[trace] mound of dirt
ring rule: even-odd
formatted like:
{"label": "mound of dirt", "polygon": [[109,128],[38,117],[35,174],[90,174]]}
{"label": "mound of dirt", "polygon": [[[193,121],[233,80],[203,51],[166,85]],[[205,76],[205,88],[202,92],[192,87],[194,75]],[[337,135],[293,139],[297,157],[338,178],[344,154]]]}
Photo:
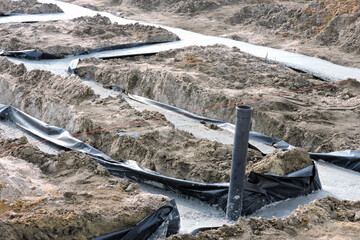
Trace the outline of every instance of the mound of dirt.
{"label": "mound of dirt", "polygon": [[342,201],[332,197],[325,198],[316,200],[307,205],[298,207],[289,217],[283,218],[264,219],[260,218],[240,218],[235,225],[227,226],[225,225],[215,230],[208,230],[201,232],[194,236],[187,234],[179,234],[170,236],[167,240],[180,240],[211,239],[273,239],[274,237],[277,239],[317,239],[321,238],[344,239],[357,239],[360,228],[360,201],[355,202],[343,200]]}
{"label": "mound of dirt", "polygon": [[143,0],[139,1],[133,0],[129,0],[124,3],[128,6],[134,6],[145,11],[159,11],[177,13],[193,14],[197,14],[208,11],[212,11],[217,9],[223,5],[227,5],[234,1],[224,0],[217,1],[211,0],[184,0],[180,1],[176,0],[168,1],[160,1],[162,0],[151,1]]}
{"label": "mound of dirt", "polygon": [[164,29],[155,27],[137,24],[130,24],[124,25],[112,24],[109,18],[98,15],[91,17],[82,17],[71,20],[42,23],[32,23],[6,24],[0,25],[0,37],[3,39],[0,44],[0,49],[8,51],[17,51],[21,50],[32,49],[59,57],[63,57],[72,54],[100,48],[119,46],[127,44],[140,43],[152,43],[174,41],[179,39],[176,35]]}
{"label": "mound of dirt", "polygon": [[[87,59],[81,62],[76,71],[79,76],[93,79],[106,85],[118,85],[130,93],[142,96],[191,111],[195,111],[201,115],[230,122],[234,122],[236,114],[234,105],[214,109],[213,106],[226,106],[232,103],[244,101],[255,109],[253,116],[253,130],[282,139],[296,146],[315,152],[328,152],[337,150],[358,148],[357,137],[359,133],[357,125],[360,112],[360,83],[355,81],[321,88],[316,87],[326,84],[322,81],[317,79],[308,74],[298,72],[276,64],[269,64],[242,52],[235,48],[231,49],[220,45],[205,47],[191,47],[161,52],[154,56],[144,58],[140,57],[108,60]],[[290,93],[285,95],[271,97],[280,93]],[[200,109],[212,109],[198,112]],[[308,89],[306,92],[300,89]]]}
{"label": "mound of dirt", "polygon": [[[122,132],[121,136],[113,134],[102,134],[102,138],[97,138],[89,142],[104,152],[108,153],[113,159],[131,159],[139,162],[144,166],[167,176],[198,182],[229,182],[230,174],[232,151],[232,145],[226,145],[216,142],[212,142],[208,140],[196,138],[191,134],[184,131],[178,130],[167,124],[167,126],[159,127],[152,130],[132,132],[133,130]],[[249,162],[259,162],[262,158],[261,153],[249,148],[248,159]]]}
{"label": "mound of dirt", "polygon": [[[357,20],[360,15],[360,8],[358,9],[353,5],[349,7],[354,10],[345,9],[346,4],[342,7],[335,7],[334,4],[327,6],[326,3],[314,1],[306,8],[302,8],[298,5],[291,6],[281,5],[274,3],[269,3],[250,5],[244,7],[230,17],[226,20],[232,25],[250,26],[254,29],[258,26],[267,31],[289,38],[305,40],[313,40],[314,43],[326,46],[339,46],[344,52],[360,54],[360,41],[358,37],[360,29],[360,24]],[[350,3],[354,4],[354,1],[347,1]]]}
{"label": "mound of dirt", "polygon": [[[31,239],[35,236],[40,239],[87,239],[108,233],[121,230],[135,225],[142,219],[153,212],[169,199],[162,196],[143,193],[138,191],[138,187],[123,179],[112,177],[106,169],[85,155],[74,151],[60,152],[56,155],[52,155],[42,152],[37,148],[31,145],[7,149],[0,152],[0,239]],[[19,139],[10,139],[0,142],[0,148],[16,146],[20,143],[27,143],[26,137]]]}
{"label": "mound of dirt", "polygon": [[[299,148],[295,148],[288,151],[277,150],[271,154],[267,155],[259,162],[255,163],[251,165],[251,171],[263,173],[271,173],[283,176],[296,171],[304,168],[308,166],[312,165],[313,162],[310,157],[307,151],[303,149]],[[247,172],[250,167],[248,165]]]}
{"label": "mound of dirt", "polygon": [[86,100],[90,101],[97,97],[90,88],[82,84],[80,80],[76,77],[62,78],[45,71],[37,70],[27,72],[23,64],[17,65],[12,63],[5,58],[0,57],[0,82],[1,90],[0,103],[5,104],[12,105],[28,113],[34,117],[50,124],[68,129],[69,131],[76,132],[88,126],[87,122],[77,114],[69,104],[76,105]]}
{"label": "mound of dirt", "polygon": [[4,14],[13,13],[21,13],[32,14],[53,13],[60,13],[64,12],[55,4],[49,3],[42,4],[35,0],[0,0],[0,16],[2,12]]}

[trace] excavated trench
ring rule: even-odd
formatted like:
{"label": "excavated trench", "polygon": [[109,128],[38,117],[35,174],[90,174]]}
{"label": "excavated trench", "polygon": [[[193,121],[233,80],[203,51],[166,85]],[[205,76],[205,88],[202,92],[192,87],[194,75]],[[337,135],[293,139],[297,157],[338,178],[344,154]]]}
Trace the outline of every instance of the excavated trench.
{"label": "excavated trench", "polygon": [[241,52],[237,49],[230,49],[223,46],[216,45],[208,47],[191,47],[161,52],[154,56],[146,57],[132,57],[121,59],[101,60],[93,58],[82,60],[75,71],[80,77],[93,79],[101,83],[106,87],[114,85],[122,88],[129,93],[142,96],[187,110],[206,117],[213,118],[233,123],[235,115],[234,103],[250,105],[255,109],[253,116],[252,130],[284,140],[295,146],[301,147],[314,152],[327,152],[346,149],[354,149],[358,146],[356,140],[359,133],[356,120],[360,117],[360,83],[352,81],[336,85],[321,87],[325,83],[307,74],[294,71],[276,64],[269,64]]}
{"label": "excavated trench", "polygon": [[[307,74],[296,72],[276,64],[269,64],[248,55],[235,48],[231,49],[220,45],[206,47],[192,47],[162,52],[150,57],[136,57],[109,60],[87,59],[80,62],[75,72],[83,78],[91,78],[105,86],[119,86],[129,92],[182,108],[204,116],[233,122],[235,117],[233,102],[243,102],[255,108],[253,119],[253,130],[282,139],[296,146],[302,147],[308,150],[296,149],[283,153],[279,151],[264,157],[258,152],[249,149],[247,173],[252,170],[283,175],[313,164],[306,151],[326,152],[357,147],[356,138],[359,133],[357,121],[360,116],[360,87],[358,82],[350,81],[326,88],[318,88],[323,82]],[[62,78],[45,71],[37,70],[27,72],[24,65],[16,65],[4,58],[0,58],[0,103],[12,105],[49,124],[65,128],[82,140],[107,154],[114,159],[132,159],[157,172],[173,177],[200,182],[228,182],[232,146],[197,138],[187,132],[176,129],[161,113],[150,111],[136,111],[120,95],[103,99],[96,95],[91,88],[84,86],[77,76]],[[283,230],[291,236],[301,228],[313,228],[313,222],[327,220],[312,218],[310,226],[298,226],[299,217],[295,213],[283,222],[272,220],[260,222],[252,219],[238,222],[231,230],[231,234],[247,232],[249,225],[253,235],[274,233],[273,228]],[[68,174],[67,169],[73,167],[72,157],[83,159],[74,152],[60,153],[56,157],[37,153],[37,149],[26,147],[23,154],[22,149],[5,153],[4,158],[15,157],[33,159],[34,156],[41,155],[36,161],[42,171],[50,177],[54,170],[46,160],[72,165],[63,169],[59,163],[59,177],[54,183]],[[330,215],[330,219],[351,224],[360,220],[353,203],[339,203],[333,199],[329,198],[322,201],[316,211],[324,211],[327,205],[336,206],[337,216]],[[55,202],[61,200],[84,203],[89,198],[87,194],[76,194],[76,183],[72,192],[64,192],[60,198],[53,197]],[[137,187],[126,182],[120,182],[120,188],[131,195],[139,194]],[[229,237],[226,227],[216,232],[206,233],[197,237]],[[165,199],[156,198],[151,209],[145,204],[141,206],[140,219]],[[87,232],[93,225],[81,226],[90,220],[85,216],[73,224]],[[13,140],[4,139],[0,145],[6,147],[23,143],[21,139]],[[65,236],[73,231],[65,228],[59,232],[47,232],[48,236]],[[93,133],[83,133],[94,130],[114,127],[115,122],[118,127],[115,131],[109,130]],[[22,202],[20,208],[24,207],[30,211],[39,202],[27,204]],[[33,236],[39,228],[36,224],[25,233]],[[112,231],[109,227],[105,230],[96,228],[91,234],[99,235],[104,231]],[[284,95],[273,97],[270,92],[274,95],[286,92],[294,92]],[[71,216],[66,213],[59,217],[71,218],[76,212]],[[174,236],[173,239],[182,239],[190,236]],[[213,125],[211,131],[222,131]],[[121,230],[130,224],[122,222]],[[99,203],[96,193],[93,203]],[[112,198],[110,204],[116,204],[116,199]],[[86,236],[84,232],[73,233]],[[298,94],[300,89],[309,89]],[[121,220],[122,216],[111,216]],[[96,218],[89,212],[90,219]],[[225,107],[211,108],[224,105],[230,105]],[[106,225],[106,221],[96,219],[101,222]],[[107,213],[108,209],[99,209]],[[305,218],[309,215],[305,210]],[[15,219],[23,217],[15,215]],[[9,225],[9,229],[17,225]],[[88,159],[84,160],[87,167]],[[209,110],[197,111],[205,108]]]}
{"label": "excavated trench", "polygon": [[[17,65],[12,63],[5,58],[1,58],[1,72],[0,83],[2,91],[0,101],[5,104],[10,104],[50,124],[68,128],[76,134],[104,127],[112,127],[115,121],[119,125],[162,117],[164,116],[156,112],[146,111],[138,112],[131,108],[121,96],[102,99],[76,77],[63,78],[45,71],[37,70],[27,72],[23,65]],[[173,125],[164,119],[158,121],[138,124],[120,129],[121,136],[115,131],[103,131],[99,133],[82,134],[77,137],[83,140],[108,154],[115,159],[130,159],[137,160],[145,166],[168,176],[200,182],[228,182],[232,146],[197,138],[187,132],[175,129]],[[297,149],[284,153],[276,152],[264,158],[259,152],[249,149],[248,166],[247,172],[254,170],[258,172],[270,172],[277,174],[284,175],[313,164],[306,151]],[[4,157],[10,156],[25,160],[38,165],[46,176],[49,168],[53,172],[62,177],[59,182],[74,178],[66,170],[76,163],[72,158],[80,158],[79,154],[70,151],[66,156],[63,152],[51,156],[38,150],[31,146],[27,146],[23,148],[15,148],[2,153]],[[39,222],[34,221],[34,227],[23,227],[20,233],[29,235],[40,234],[47,236],[83,236],[98,235],[133,225],[132,219],[119,225],[116,221],[106,228],[102,228],[102,224],[107,224],[106,220],[97,218],[93,224],[99,224],[86,234],[82,231],[87,231],[93,225],[83,226],[87,219],[77,212],[70,216],[76,216],[80,219],[56,233],[52,226],[45,225],[50,229],[46,232],[38,226]],[[75,180],[73,190],[61,186],[60,197],[52,197],[50,202],[40,203],[41,207],[45,207],[63,199],[79,204],[89,198],[87,190],[79,192],[76,186],[82,180]],[[24,139],[6,139],[0,143],[2,148],[22,145],[28,142]],[[53,169],[53,162],[58,162],[63,158],[70,166],[64,169]],[[137,192],[137,187],[130,186],[127,181],[120,187],[133,195],[133,191]],[[25,215],[32,219],[41,216],[41,212],[33,214],[17,209],[13,210]],[[144,209],[149,203],[142,201],[140,195],[138,199],[143,205],[137,206],[142,213],[139,217],[143,217]],[[74,171],[75,176],[89,178],[89,175],[79,175],[83,165],[79,164],[80,171]],[[10,225],[1,226],[13,234],[15,225]],[[27,202],[26,209],[32,210],[38,203]],[[68,215],[60,216],[55,214],[52,218],[55,223]],[[79,229],[70,233],[67,227],[71,228],[74,223]],[[99,202],[97,194],[91,193],[94,203]],[[195,210],[191,210],[187,207],[183,207],[186,214],[192,214]],[[61,208],[61,205],[54,204],[56,208]],[[294,159],[298,160],[298,164],[294,164]],[[192,229],[185,224],[189,232]],[[5,202],[6,207],[12,202]],[[4,214],[4,219],[11,216]],[[90,216],[98,214],[89,212]],[[69,205],[70,212],[73,205]],[[24,223],[19,222],[19,227]],[[87,157],[86,161],[92,160]],[[105,192],[104,196],[110,194]]]}
{"label": "excavated trench", "polygon": [[[146,167],[165,175],[177,178],[199,182],[228,182],[231,163],[232,147],[233,146],[195,137],[191,134],[177,129],[160,113],[148,111],[139,112],[131,108],[121,95],[102,99],[76,77],[62,78],[45,71],[35,70],[27,72],[23,65],[16,65],[2,57],[0,70],[2,75],[0,81],[2,91],[0,101],[4,104],[12,105],[49,124],[65,128],[74,134],[79,134],[79,139],[102,151],[114,159],[129,159],[137,161]],[[283,175],[304,168],[312,163],[307,153],[303,151],[290,153],[291,157],[277,153],[271,154],[264,158],[260,152],[249,148],[247,174],[252,170]],[[114,131],[106,130],[96,133],[83,134],[81,133],[103,128],[111,127],[115,124],[128,126],[120,127]],[[284,162],[283,170],[274,169],[274,165],[279,165],[276,161]],[[141,122],[152,119],[160,119],[156,121]],[[290,166],[295,167],[290,171],[285,169]],[[209,131],[221,131],[216,128]],[[298,160],[298,164],[293,163]]]}

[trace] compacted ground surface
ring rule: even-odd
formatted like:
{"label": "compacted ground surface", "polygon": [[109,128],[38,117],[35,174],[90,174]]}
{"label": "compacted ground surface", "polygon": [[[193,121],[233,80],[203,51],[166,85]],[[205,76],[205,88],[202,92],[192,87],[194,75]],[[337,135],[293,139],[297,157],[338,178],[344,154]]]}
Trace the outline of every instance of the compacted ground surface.
{"label": "compacted ground surface", "polygon": [[35,0],[0,0],[0,16],[6,14],[32,14],[53,13],[61,13],[63,12],[57,5],[53,4],[42,4]]}
{"label": "compacted ground surface", "polygon": [[123,17],[168,25],[206,34],[227,37],[260,45],[273,47],[317,57],[344,65],[360,67],[360,37],[360,2],[356,0],[313,0],[309,1],[297,0],[288,1],[256,0],[237,1],[233,0],[196,0],[150,1],[144,0],[140,1],[134,0],[127,1],[117,0],[97,0],[93,1],[81,0],[66,0],[69,2],[97,10],[105,10]]}
{"label": "compacted ground surface", "polygon": [[2,40],[0,44],[0,49],[7,51],[18,51],[32,49],[52,55],[56,57],[63,57],[67,55],[100,48],[117,46],[126,44],[141,43],[155,43],[173,41],[179,39],[176,35],[164,29],[151,26],[146,26],[138,24],[130,24],[124,25],[112,24],[110,20],[106,17],[98,15],[92,17],[82,17],[71,20],[51,22],[4,24],[0,25],[0,36]]}

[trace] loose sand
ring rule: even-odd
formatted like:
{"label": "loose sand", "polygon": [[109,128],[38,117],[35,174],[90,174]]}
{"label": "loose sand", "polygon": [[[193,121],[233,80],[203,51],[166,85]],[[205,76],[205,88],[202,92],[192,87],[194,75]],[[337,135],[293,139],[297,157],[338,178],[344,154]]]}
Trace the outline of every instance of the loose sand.
{"label": "loose sand", "polygon": [[0,49],[7,51],[19,51],[32,49],[58,57],[64,57],[71,54],[83,53],[100,48],[126,46],[126,45],[144,43],[154,43],[174,41],[178,39],[176,35],[164,29],[155,27],[136,24],[130,24],[124,25],[112,24],[107,17],[97,15],[93,17],[82,17],[71,20],[51,22],[4,24],[0,25],[0,36],[2,40],[0,44]]}

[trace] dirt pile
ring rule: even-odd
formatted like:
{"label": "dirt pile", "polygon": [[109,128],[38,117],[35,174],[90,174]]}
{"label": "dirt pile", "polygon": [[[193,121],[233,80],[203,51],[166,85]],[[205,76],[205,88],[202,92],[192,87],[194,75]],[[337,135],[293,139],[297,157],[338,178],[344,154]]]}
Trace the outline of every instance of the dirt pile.
{"label": "dirt pile", "polygon": [[112,24],[109,18],[98,15],[91,17],[82,17],[71,20],[42,23],[30,23],[8,24],[0,25],[0,36],[3,39],[0,44],[0,49],[8,51],[16,51],[29,49],[33,49],[59,57],[63,57],[67,55],[100,48],[109,47],[135,43],[148,43],[174,41],[179,39],[176,35],[164,29],[155,27],[136,24],[130,24],[124,25]]}
{"label": "dirt pile", "polygon": [[63,78],[54,75],[49,72],[38,70],[27,72],[23,64],[17,65],[12,63],[5,58],[0,57],[0,84],[2,92],[0,98],[0,103],[5,104],[12,105],[28,113],[34,117],[53,125],[65,128],[72,132],[77,132],[83,130],[88,124],[86,120],[82,118],[74,111],[73,107],[69,107],[70,104],[76,105],[86,100],[90,101],[96,97],[94,93],[90,88],[83,85],[79,79],[75,77]]}
{"label": "dirt pile", "polygon": [[[357,36],[360,34],[360,24],[358,20],[360,16],[360,9],[356,8],[352,0],[352,10],[347,9],[345,4],[343,7],[337,7],[333,4],[328,6],[322,2],[313,1],[309,6],[305,8],[300,5],[296,5],[288,6],[275,3],[269,3],[249,5],[241,9],[226,20],[232,25],[249,26],[255,30],[258,26],[269,33],[274,33],[285,38],[300,39],[304,41],[308,40],[319,45],[330,46],[337,46],[345,52],[360,54],[360,41]],[[350,11],[351,15],[346,14]]]}
{"label": "dirt pile", "polygon": [[16,13],[36,14],[49,13],[61,13],[63,12],[57,5],[50,3],[49,5],[48,3],[42,4],[35,0],[16,0],[18,1],[10,0],[0,0],[0,17],[2,15],[1,14]]}
{"label": "dirt pile", "polygon": [[[355,81],[322,88],[316,88],[326,83],[307,74],[297,72],[277,64],[269,64],[242,52],[235,48],[231,49],[220,45],[205,47],[191,47],[161,52],[154,56],[144,58],[140,57],[108,60],[87,59],[79,63],[76,73],[83,77],[91,78],[106,85],[118,85],[130,93],[142,96],[191,111],[195,111],[201,115],[234,123],[235,111],[234,105],[199,112],[198,109],[206,109],[244,101],[255,109],[253,116],[253,130],[285,140],[295,146],[301,147],[309,151],[326,152],[344,149],[354,149],[358,148],[357,139],[358,131],[357,122],[360,112],[360,84]],[[294,92],[281,96],[270,96],[289,92]],[[306,91],[300,89],[311,89]],[[252,100],[265,98],[262,100]]]}
{"label": "dirt pile", "polygon": [[[138,191],[136,186],[123,179],[112,177],[105,168],[96,163],[90,158],[80,153],[72,151],[52,155],[42,152],[36,147],[30,145],[1,151],[0,160],[0,180],[1,184],[0,193],[0,214],[1,218],[0,225],[0,239],[31,239],[35,236],[40,239],[87,239],[133,226],[168,200],[164,196],[146,194]],[[0,148],[12,146],[27,142],[26,138],[19,139],[9,139],[0,142]]]}
{"label": "dirt pile", "polygon": [[312,165],[313,162],[310,157],[307,151],[300,148],[296,148],[291,150],[287,151],[278,150],[266,156],[260,161],[252,164],[248,164],[247,168],[247,172],[249,172],[249,167],[251,171],[263,173],[271,173],[283,176],[296,171],[304,168],[308,166]]}
{"label": "dirt pile", "polygon": [[357,239],[360,228],[360,211],[359,213],[360,202],[347,201],[345,200],[342,201],[332,197],[325,198],[316,200],[307,205],[301,206],[292,213],[289,217],[283,218],[264,219],[260,218],[240,218],[235,225],[227,226],[225,225],[215,230],[209,230],[199,233],[195,236],[187,234],[179,234],[171,236],[166,239],[173,240],[218,239],[272,239],[276,236],[276,239],[316,239],[320,238],[347,239]]}
{"label": "dirt pile", "polygon": [[[229,182],[232,152],[232,145],[226,145],[216,142],[212,142],[208,140],[196,138],[187,132],[175,129],[168,123],[164,126],[155,128],[156,129],[142,131],[143,128],[124,130],[119,135],[112,133],[102,133],[101,137],[95,137],[91,140],[87,136],[87,141],[97,148],[106,153],[115,159],[130,159],[139,162],[144,166],[167,176],[198,182]],[[262,154],[249,148],[248,161],[257,162],[262,159]]]}
{"label": "dirt pile", "polygon": [[212,11],[217,9],[224,5],[228,5],[236,1],[222,0],[218,1],[210,0],[211,1],[205,0],[188,0],[178,1],[174,0],[165,2],[160,0],[154,1],[148,1],[144,0],[140,1],[133,0],[129,0],[124,2],[127,6],[134,6],[145,11],[157,11],[177,13],[191,14],[198,14],[202,12]]}

